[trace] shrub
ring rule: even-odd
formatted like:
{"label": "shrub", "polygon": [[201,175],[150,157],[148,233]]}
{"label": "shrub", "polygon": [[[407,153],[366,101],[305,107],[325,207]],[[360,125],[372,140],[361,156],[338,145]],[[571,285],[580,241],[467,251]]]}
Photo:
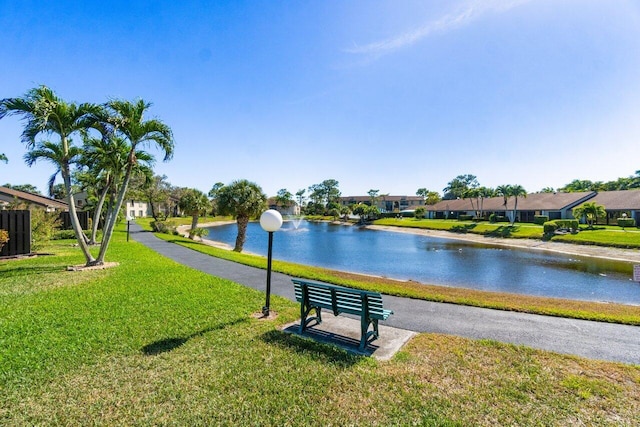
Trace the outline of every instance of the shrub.
{"label": "shrub", "polygon": [[416,219],[421,219],[425,217],[426,209],[421,207],[415,209],[414,215]]}
{"label": "shrub", "polygon": [[634,227],[636,224],[635,219],[633,218],[617,218],[617,224],[621,227]]}
{"label": "shrub", "polygon": [[163,221],[152,221],[150,224],[154,231],[167,234],[177,234],[177,226],[174,221],[168,220]]}
{"label": "shrub", "polygon": [[52,238],[54,240],[76,239],[74,230],[56,230]]}
{"label": "shrub", "polygon": [[548,221],[543,224],[543,230],[544,234],[553,234],[558,228],[558,224],[554,221]]}
{"label": "shrub", "polygon": [[45,243],[54,238],[55,233],[61,224],[59,213],[53,212],[48,213],[41,209],[31,209],[31,225],[32,251],[35,250],[40,249]]}
{"label": "shrub", "polygon": [[544,223],[549,221],[549,217],[546,215],[535,215],[534,218],[534,223],[539,225],[543,225]]}
{"label": "shrub", "polygon": [[566,228],[572,230],[570,231],[574,231],[578,230],[579,224],[578,220],[574,219],[566,219],[564,220],[555,220],[555,221],[558,225],[559,228]]}
{"label": "shrub", "polygon": [[465,215],[459,215],[458,218],[459,221],[469,221],[473,219],[473,215],[469,215],[463,214]]}
{"label": "shrub", "polygon": [[0,251],[1,251],[3,247],[9,240],[8,233],[6,230],[2,229],[0,229]]}

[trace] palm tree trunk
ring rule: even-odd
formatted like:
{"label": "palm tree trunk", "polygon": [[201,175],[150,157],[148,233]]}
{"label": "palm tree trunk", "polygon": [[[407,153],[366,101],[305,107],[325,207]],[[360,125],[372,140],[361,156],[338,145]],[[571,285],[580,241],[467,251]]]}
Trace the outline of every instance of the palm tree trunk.
{"label": "palm tree trunk", "polygon": [[518,197],[517,196],[513,196],[515,197],[513,213],[512,221],[511,225],[513,226],[515,224],[517,208]]}
{"label": "palm tree trunk", "polygon": [[95,210],[93,218],[93,223],[91,235],[91,239],[89,244],[94,245],[96,244],[96,237],[103,206],[109,191],[109,185],[108,183],[102,192]]}
{"label": "palm tree trunk", "polygon": [[85,239],[86,238],[78,220],[74,197],[72,192],[71,183],[68,165],[62,165],[61,170],[62,175],[67,194],[67,199],[69,206],[70,221],[75,234],[76,238],[85,258],[87,267],[95,261],[89,250],[88,244]]}
{"label": "palm tree trunk", "polygon": [[242,252],[243,246],[245,242],[246,238],[246,233],[249,217],[247,216],[237,216],[237,227],[238,231],[235,246],[233,250],[237,252]]}
{"label": "palm tree trunk", "polygon": [[192,221],[191,228],[189,234],[189,238],[192,239],[194,238],[194,233],[193,233],[196,228],[198,223],[199,213],[195,213],[192,217]]}
{"label": "palm tree trunk", "polygon": [[[124,179],[119,190],[115,206],[110,215],[108,215],[109,220],[103,231],[103,236],[98,257],[96,260],[96,264],[103,264],[106,252],[113,233],[113,231],[117,218],[119,212],[120,212],[122,205],[131,176],[133,167],[133,164],[130,162],[127,167]],[[135,151],[135,146],[131,149]]]}

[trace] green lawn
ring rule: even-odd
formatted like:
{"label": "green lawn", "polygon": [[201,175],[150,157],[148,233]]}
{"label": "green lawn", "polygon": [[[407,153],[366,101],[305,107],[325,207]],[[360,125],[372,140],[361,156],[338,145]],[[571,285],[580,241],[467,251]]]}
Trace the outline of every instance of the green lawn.
{"label": "green lawn", "polygon": [[82,263],[82,255],[66,240],[45,249],[54,255],[0,262],[0,425],[412,425],[637,425],[640,421],[640,367],[587,360],[488,341],[476,341],[436,334],[420,334],[388,363],[350,355],[341,350],[282,333],[278,327],[298,317],[297,304],[274,296],[271,306],[280,314],[275,321],[261,321],[250,316],[261,308],[264,295],[246,287],[197,272],[166,259],[134,241],[126,242],[122,227],[114,237],[107,259],[120,265],[106,270],[67,272],[65,266]]}

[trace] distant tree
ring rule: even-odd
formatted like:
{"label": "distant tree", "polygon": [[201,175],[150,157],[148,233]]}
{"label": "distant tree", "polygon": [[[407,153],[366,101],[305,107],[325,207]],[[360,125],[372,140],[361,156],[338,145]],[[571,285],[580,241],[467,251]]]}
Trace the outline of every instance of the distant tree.
{"label": "distant tree", "polygon": [[379,213],[379,209],[375,206],[369,206],[363,203],[358,203],[360,204],[355,205],[351,212],[360,217],[360,223],[363,223],[369,221],[378,217]]}
{"label": "distant tree", "polygon": [[555,193],[555,191],[553,187],[546,187],[542,189],[541,188],[540,193]]}
{"label": "distant tree", "polygon": [[370,189],[368,192],[368,194],[370,198],[370,205],[373,206],[377,206],[378,197],[379,195],[379,190]]}
{"label": "distant tree", "polygon": [[581,192],[594,191],[598,191],[600,183],[587,180],[581,180],[575,179],[568,184],[563,187],[559,188],[558,191],[563,192]]}
{"label": "distant tree", "polygon": [[503,205],[506,212],[508,199],[510,196],[511,189],[509,185],[500,185],[496,187],[495,191],[497,196],[499,196],[503,197]]}
{"label": "distant tree", "polygon": [[197,230],[198,220],[200,216],[206,214],[206,213],[210,206],[210,202],[206,195],[199,190],[192,188],[185,190],[178,204],[181,210],[186,214],[191,216],[192,218],[191,228],[189,232],[189,238],[192,239],[198,234],[199,234]]}
{"label": "distant tree", "polygon": [[598,217],[606,216],[606,211],[604,206],[600,205],[595,202],[586,202],[581,205],[577,207],[575,207],[572,211],[574,218],[585,218],[588,224],[588,228],[593,228],[594,224],[598,222]]}
{"label": "distant tree", "polygon": [[13,190],[26,192],[34,194],[41,194],[39,190],[34,185],[30,184],[24,184],[12,185],[8,183],[4,185],[5,187],[13,189]]}
{"label": "distant tree", "polygon": [[211,189],[208,193],[208,196],[213,199],[215,199],[216,198],[218,193],[220,190],[224,185],[222,182],[218,182],[214,184]]}
{"label": "distant tree", "polygon": [[160,205],[164,205],[166,207],[170,205],[170,198],[172,189],[172,185],[168,180],[166,175],[155,175],[149,180],[140,180],[139,185],[137,190],[141,200],[147,202],[151,209],[152,216],[154,220],[158,220],[160,216]]}
{"label": "distant tree", "polygon": [[422,197],[425,205],[433,205],[441,201],[441,197],[440,194],[434,191],[431,191],[426,188],[420,188],[416,191],[416,195]]}
{"label": "distant tree", "polygon": [[342,206],[340,209],[340,214],[345,221],[349,219],[348,218],[351,213],[351,208],[347,206]]}
{"label": "distant tree", "polygon": [[59,183],[54,185],[54,186],[50,188],[50,197],[51,197],[55,199],[61,200],[65,199],[66,195],[65,189],[63,183]]}
{"label": "distant tree", "polygon": [[420,219],[424,218],[426,213],[426,209],[422,207],[419,207],[415,209],[415,218]]}
{"label": "distant tree", "polygon": [[306,191],[305,189],[300,189],[295,193],[298,203],[301,209],[303,207],[303,203],[305,199],[305,197],[304,195]]}
{"label": "distant tree", "polygon": [[295,202],[293,199],[293,194],[286,189],[279,189],[275,198],[276,202],[277,205],[283,207],[283,208],[287,208],[295,204]]}
{"label": "distant tree", "polygon": [[476,176],[469,174],[464,175],[459,175],[447,184],[447,186],[443,190],[444,195],[443,200],[451,200],[460,198],[464,198],[464,195],[467,190],[476,188],[480,186]]}
{"label": "distant tree", "polygon": [[256,184],[247,180],[237,180],[228,185],[221,188],[216,197],[218,208],[221,214],[235,216],[238,230],[235,246],[233,250],[237,252],[241,252],[246,238],[246,231],[249,220],[253,217],[257,217],[265,210],[267,198],[260,187]]}
{"label": "distant tree", "polygon": [[526,198],[527,197],[527,193],[525,189],[520,185],[512,185],[510,191],[510,196],[514,197],[514,206],[511,225],[513,226],[515,222],[517,209],[518,199],[520,197]]}

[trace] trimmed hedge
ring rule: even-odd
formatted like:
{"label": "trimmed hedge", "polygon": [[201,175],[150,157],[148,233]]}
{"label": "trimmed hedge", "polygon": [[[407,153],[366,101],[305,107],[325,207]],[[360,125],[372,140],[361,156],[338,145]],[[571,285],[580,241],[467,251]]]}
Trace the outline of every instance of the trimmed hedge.
{"label": "trimmed hedge", "polygon": [[464,215],[459,215],[458,218],[459,221],[469,221],[473,219],[474,217],[473,215],[469,215],[463,214]]}
{"label": "trimmed hedge", "polygon": [[617,218],[617,222],[618,226],[623,227],[635,227],[636,225],[635,219],[633,218]]}
{"label": "trimmed hedge", "polygon": [[545,215],[535,215],[534,218],[534,223],[538,225],[545,225],[543,224],[549,221],[549,216]]}

